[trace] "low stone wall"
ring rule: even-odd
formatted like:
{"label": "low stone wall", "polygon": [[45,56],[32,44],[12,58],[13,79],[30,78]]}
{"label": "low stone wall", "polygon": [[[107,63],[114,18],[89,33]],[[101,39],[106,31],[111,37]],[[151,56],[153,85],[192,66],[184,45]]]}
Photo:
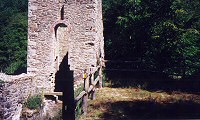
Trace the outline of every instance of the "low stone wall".
{"label": "low stone wall", "polygon": [[22,106],[23,104],[27,99],[29,95],[32,95],[36,93],[34,75],[23,74],[19,75],[12,76],[10,75],[6,75],[2,73],[0,73],[0,120],[18,120],[20,119],[20,115],[22,110]]}

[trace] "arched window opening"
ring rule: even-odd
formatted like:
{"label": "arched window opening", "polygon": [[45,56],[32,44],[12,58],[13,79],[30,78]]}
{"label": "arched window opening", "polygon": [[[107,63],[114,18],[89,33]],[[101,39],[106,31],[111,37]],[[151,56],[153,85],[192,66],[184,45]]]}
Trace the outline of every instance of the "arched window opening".
{"label": "arched window opening", "polygon": [[57,38],[57,30],[59,27],[63,27],[66,28],[68,26],[63,23],[60,23],[56,25],[54,29],[55,33],[55,37]]}
{"label": "arched window opening", "polygon": [[67,29],[67,25],[64,24],[64,23],[60,23],[56,25],[54,29],[55,31],[55,46],[54,50],[55,52],[54,59],[55,57],[55,66],[56,70],[59,70],[60,69],[60,65],[63,60],[64,56],[68,53],[68,36]]}

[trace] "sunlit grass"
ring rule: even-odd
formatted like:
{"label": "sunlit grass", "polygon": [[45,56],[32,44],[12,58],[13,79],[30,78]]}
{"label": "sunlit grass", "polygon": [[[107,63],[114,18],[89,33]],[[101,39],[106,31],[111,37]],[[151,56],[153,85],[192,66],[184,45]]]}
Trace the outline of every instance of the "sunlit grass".
{"label": "sunlit grass", "polygon": [[[199,104],[200,102],[200,97],[197,95],[181,93],[169,93],[171,94],[162,91],[152,92],[144,90],[137,88],[114,88],[106,87],[102,89],[100,89],[97,93],[97,98],[98,99],[89,101],[88,112],[89,113],[85,116],[81,116],[81,120],[93,120],[110,119],[116,120],[123,119],[144,118],[155,118],[162,118],[168,115],[167,111],[165,114],[165,109],[172,109],[172,111],[174,106],[177,110],[176,105],[189,107],[193,105],[194,104]],[[194,112],[195,116],[197,114],[195,110]],[[161,113],[161,115],[159,115],[159,110]],[[144,112],[143,114],[142,116],[142,112]],[[187,115],[186,118],[188,118]],[[153,107],[151,108],[148,107]],[[191,109],[193,108],[188,108]],[[173,113],[169,114],[170,115]]]}

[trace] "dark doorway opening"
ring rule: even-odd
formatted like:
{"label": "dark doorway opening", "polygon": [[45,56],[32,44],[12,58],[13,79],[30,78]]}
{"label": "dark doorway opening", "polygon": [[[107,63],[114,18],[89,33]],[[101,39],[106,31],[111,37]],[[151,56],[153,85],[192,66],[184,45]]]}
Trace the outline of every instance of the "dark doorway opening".
{"label": "dark doorway opening", "polygon": [[55,79],[55,91],[58,92],[63,92],[62,100],[63,102],[62,115],[64,120],[67,119],[73,120],[75,116],[74,110],[75,105],[74,98],[74,86],[73,71],[70,71],[68,63],[68,52],[64,57],[59,67],[59,69],[56,74]]}

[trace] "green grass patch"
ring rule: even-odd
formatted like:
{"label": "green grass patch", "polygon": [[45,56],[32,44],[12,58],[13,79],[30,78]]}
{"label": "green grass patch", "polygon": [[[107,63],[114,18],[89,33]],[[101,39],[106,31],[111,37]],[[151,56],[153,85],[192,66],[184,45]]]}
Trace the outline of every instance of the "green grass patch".
{"label": "green grass patch", "polygon": [[80,115],[83,113],[82,108],[82,100],[78,101],[78,102],[76,106],[75,113],[76,118],[79,119]]}
{"label": "green grass patch", "polygon": [[30,97],[27,99],[27,100],[26,104],[25,104],[27,108],[32,109],[40,109],[41,105],[42,107],[43,101],[42,103],[43,99],[42,95],[35,95]]}
{"label": "green grass patch", "polygon": [[[79,118],[82,113],[82,100],[81,100],[79,101],[78,102],[76,106],[75,113],[77,120]],[[74,97],[77,97],[84,89],[84,84],[83,84],[77,88],[74,93]]]}
{"label": "green grass patch", "polygon": [[77,88],[74,92],[74,97],[77,97],[84,89],[84,85],[82,84],[81,86]]}

